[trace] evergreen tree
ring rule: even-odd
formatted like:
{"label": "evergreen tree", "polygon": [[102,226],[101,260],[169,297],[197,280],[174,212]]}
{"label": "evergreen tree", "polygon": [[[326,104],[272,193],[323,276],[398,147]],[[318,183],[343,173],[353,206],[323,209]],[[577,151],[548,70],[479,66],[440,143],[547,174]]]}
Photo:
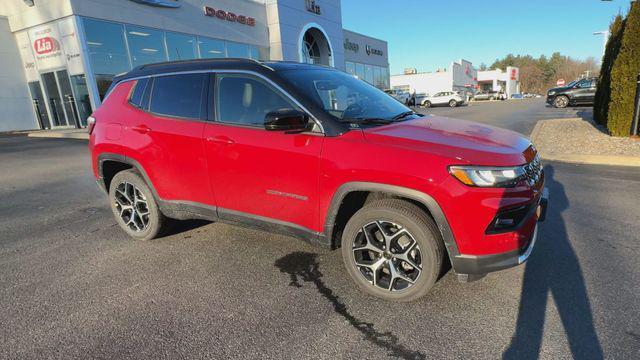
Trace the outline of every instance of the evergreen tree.
{"label": "evergreen tree", "polygon": [[611,73],[611,98],[608,115],[607,126],[611,134],[615,136],[626,136],[630,135],[631,126],[634,108],[634,103],[637,84],[636,80],[637,76],[640,72],[640,1],[632,2],[631,8],[625,21],[620,50],[618,55],[615,60]]}
{"label": "evergreen tree", "polygon": [[617,15],[611,24],[609,30],[610,34],[602,61],[600,76],[594,102],[594,118],[596,122],[606,126],[609,108],[609,104],[611,96],[611,71],[615,60],[619,52],[624,26],[624,21],[622,15]]}

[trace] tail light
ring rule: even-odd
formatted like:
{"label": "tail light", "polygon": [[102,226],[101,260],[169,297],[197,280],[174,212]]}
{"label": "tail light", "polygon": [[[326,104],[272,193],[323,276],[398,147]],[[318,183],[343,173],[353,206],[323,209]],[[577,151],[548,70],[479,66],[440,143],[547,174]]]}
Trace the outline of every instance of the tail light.
{"label": "tail light", "polygon": [[88,133],[91,134],[95,126],[96,122],[96,118],[92,116],[89,116],[87,119],[88,129]]}

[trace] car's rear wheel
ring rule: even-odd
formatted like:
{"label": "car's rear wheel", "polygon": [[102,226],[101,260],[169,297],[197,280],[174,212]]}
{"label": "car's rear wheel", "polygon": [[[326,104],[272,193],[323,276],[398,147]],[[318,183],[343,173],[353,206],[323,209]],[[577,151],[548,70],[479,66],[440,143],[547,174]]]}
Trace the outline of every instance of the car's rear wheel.
{"label": "car's rear wheel", "polygon": [[554,99],[554,107],[559,108],[566,108],[569,104],[569,100],[567,96],[561,95]]}
{"label": "car's rear wheel", "polygon": [[132,237],[138,240],[150,240],[162,234],[166,227],[168,222],[166,217],[161,212],[149,187],[141,176],[133,170],[126,170],[116,174],[111,181],[109,191],[109,199],[113,213],[120,227]]}
{"label": "car's rear wheel", "polygon": [[457,102],[454,100],[450,100],[449,105],[449,107],[455,107],[457,106]]}
{"label": "car's rear wheel", "polygon": [[430,101],[424,101],[423,104],[424,107],[427,108],[431,107],[431,105],[432,105]]}
{"label": "car's rear wheel", "polygon": [[359,287],[367,293],[386,300],[401,301],[412,301],[426,294],[432,288],[440,273],[443,259],[444,247],[437,227],[431,218],[415,205],[399,199],[382,199],[368,204],[354,214],[347,224],[342,236],[341,249],[345,266],[350,275]]}

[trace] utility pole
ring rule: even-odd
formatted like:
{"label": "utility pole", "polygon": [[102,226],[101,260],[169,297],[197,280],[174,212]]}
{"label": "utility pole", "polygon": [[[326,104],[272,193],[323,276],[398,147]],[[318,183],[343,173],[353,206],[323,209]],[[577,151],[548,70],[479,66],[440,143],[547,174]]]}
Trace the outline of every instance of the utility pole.
{"label": "utility pole", "polygon": [[604,31],[598,31],[593,33],[593,35],[603,35],[603,50],[602,55],[604,58],[604,55],[606,51],[607,42],[608,42],[610,34],[610,31],[606,30]]}

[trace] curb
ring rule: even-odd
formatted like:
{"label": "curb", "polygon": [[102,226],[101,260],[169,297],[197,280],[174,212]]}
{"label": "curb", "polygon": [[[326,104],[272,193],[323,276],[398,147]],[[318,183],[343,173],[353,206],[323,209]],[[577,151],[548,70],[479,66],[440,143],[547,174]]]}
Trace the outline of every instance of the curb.
{"label": "curb", "polygon": [[38,131],[36,132],[30,132],[26,135],[29,137],[36,138],[49,138],[68,139],[89,140],[89,135],[86,131],[80,132],[66,132],[44,131]]}
{"label": "curb", "polygon": [[[615,155],[587,155],[565,154],[558,154],[545,152],[539,150],[540,157],[545,160],[579,164],[598,165],[621,166],[640,167],[640,157]],[[545,123],[559,119],[551,119],[547,120],[541,120],[537,122],[531,134],[530,138],[533,144],[535,144],[541,129]]]}

